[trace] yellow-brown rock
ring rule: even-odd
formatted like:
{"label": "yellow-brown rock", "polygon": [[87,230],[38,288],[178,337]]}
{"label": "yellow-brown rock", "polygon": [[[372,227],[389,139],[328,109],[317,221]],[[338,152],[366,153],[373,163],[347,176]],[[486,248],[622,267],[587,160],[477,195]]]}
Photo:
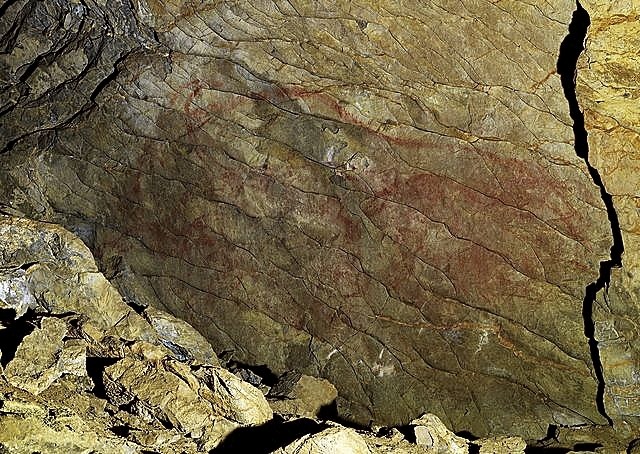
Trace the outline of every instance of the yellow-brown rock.
{"label": "yellow-brown rock", "polygon": [[638,345],[639,332],[637,322],[640,310],[640,180],[638,176],[640,168],[640,57],[637,51],[640,44],[640,4],[636,2],[608,2],[596,0],[586,0],[582,3],[592,19],[586,42],[586,50],[579,64],[577,83],[578,99],[584,110],[586,128],[589,134],[589,160],[599,171],[607,191],[612,196],[624,249],[621,268],[613,268],[608,293],[599,295],[595,316],[597,337],[604,367],[605,405],[607,413],[617,421],[621,430],[635,432],[627,423],[635,427],[640,416],[640,349]]}
{"label": "yellow-brown rock", "polygon": [[364,440],[355,430],[338,427],[333,427],[316,434],[306,436],[281,449],[275,451],[275,454],[335,454],[337,451],[345,454],[372,454]]}
{"label": "yellow-brown rock", "polygon": [[[401,0],[119,1],[15,0],[0,5],[0,208],[5,212],[62,224],[85,242],[39,224],[28,247],[8,247],[0,287],[2,308],[28,319],[40,310],[65,319],[67,313],[82,315],[67,328],[86,344],[87,357],[108,361],[99,365],[138,409],[161,432],[163,420],[199,435],[205,419],[183,415],[143,382],[142,371],[167,380],[183,402],[216,385],[214,351],[231,352],[237,362],[268,368],[275,377],[293,369],[335,384],[339,417],[364,425],[404,425],[426,412],[437,415],[447,428],[481,437],[510,434],[533,440],[544,438],[551,427],[598,426],[622,419],[634,430],[638,425],[638,292],[637,183],[633,178],[637,123],[633,113],[636,87],[635,25],[635,2],[584,2],[594,21],[578,75],[578,97],[584,109],[592,154],[582,159],[562,83],[575,75],[557,62],[562,42],[580,46],[577,35],[566,41],[576,2]],[[616,209],[625,241],[624,269],[613,269],[608,300],[603,297],[611,246],[618,240],[609,217]],[[28,221],[0,221],[2,238],[31,225]],[[207,342],[173,318],[153,315],[154,310],[166,311],[197,329]],[[89,248],[113,284],[91,263]],[[77,256],[58,246],[74,242]],[[235,387],[227,398],[251,394]],[[208,404],[198,401],[194,414],[200,415]],[[227,421],[237,425],[247,408]],[[194,366],[193,378],[179,364]],[[226,416],[238,411],[221,404]]]}
{"label": "yellow-brown rock", "polygon": [[164,453],[184,452],[189,453],[203,452],[215,447],[231,432],[239,427],[262,424],[271,419],[272,412],[262,392],[220,367],[211,346],[186,323],[158,310],[140,315],[125,303],[117,291],[98,270],[89,250],[77,237],[60,226],[1,215],[0,223],[1,282],[7,290],[1,295],[0,358],[4,367],[0,370],[0,448],[9,453],[136,452],[147,450]]}
{"label": "yellow-brown rock", "polygon": [[270,400],[269,403],[272,409],[278,414],[293,415],[299,417],[319,417],[322,411],[334,403],[338,395],[336,388],[331,383],[326,380],[312,377],[306,375],[302,375],[287,395],[280,398]]}

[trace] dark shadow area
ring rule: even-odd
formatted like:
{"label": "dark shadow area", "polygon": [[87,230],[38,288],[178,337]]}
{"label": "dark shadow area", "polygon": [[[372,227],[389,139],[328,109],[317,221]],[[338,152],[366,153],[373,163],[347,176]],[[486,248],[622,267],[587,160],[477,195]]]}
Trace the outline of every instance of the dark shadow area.
{"label": "dark shadow area", "polygon": [[597,448],[599,448],[603,447],[603,445],[599,443],[579,443],[575,445],[574,444],[573,450],[576,451],[584,451],[595,452]]}
{"label": "dark shadow area", "polygon": [[472,433],[468,431],[458,431],[460,432],[455,432],[455,435],[466,439],[470,441],[474,441],[480,439]]}
{"label": "dark shadow area", "polygon": [[610,426],[614,424],[606,412],[604,401],[605,383],[602,364],[595,334],[595,324],[593,318],[593,306],[598,292],[603,289],[607,289],[610,283],[611,269],[615,267],[621,267],[624,248],[618,217],[614,206],[612,197],[606,190],[598,170],[590,165],[589,156],[588,134],[586,130],[584,116],[577,99],[576,86],[577,63],[580,55],[585,49],[584,45],[590,23],[590,18],[588,13],[577,0],[575,9],[569,28],[569,32],[561,44],[557,64],[557,71],[560,76],[564,93],[569,105],[570,116],[573,121],[573,129],[575,137],[575,149],[577,156],[584,160],[590,176],[594,184],[599,187],[600,195],[606,208],[612,234],[613,243],[610,250],[610,259],[600,263],[599,275],[596,281],[589,284],[586,289],[582,307],[582,315],[584,323],[584,333],[587,338],[591,357],[598,385],[595,399],[598,411],[608,422]]}
{"label": "dark shadow area", "polygon": [[93,392],[96,397],[104,399],[107,398],[104,384],[103,373],[105,368],[116,363],[120,358],[111,358],[87,357],[86,362],[87,373],[94,384]]}
{"label": "dark shadow area", "polygon": [[254,427],[242,427],[235,430],[230,434],[214,449],[210,452],[211,454],[236,453],[266,454],[285,446],[305,435],[310,434],[315,434],[327,428],[325,424],[320,424],[310,419],[301,419],[290,421],[286,421],[281,417],[276,415],[272,420],[262,425]]}
{"label": "dark shadow area", "polygon": [[130,427],[126,425],[120,425],[118,426],[114,426],[109,428],[109,430],[117,436],[127,438],[130,433]]}
{"label": "dark shadow area", "polygon": [[532,447],[528,446],[524,449],[526,454],[565,454],[573,450],[568,448],[554,447]]}
{"label": "dark shadow area", "polygon": [[278,383],[279,378],[276,374],[272,372],[270,368],[265,365],[252,365],[233,360],[231,357],[232,353],[227,352],[223,352],[218,356],[226,369],[235,374],[236,372],[249,371],[260,379],[258,383],[253,383],[257,380],[247,380],[243,377],[247,381],[253,385],[263,384],[270,387],[274,386]]}
{"label": "dark shadow area", "polygon": [[32,309],[28,309],[24,315],[18,319],[14,319],[16,312],[12,309],[2,309],[0,312],[0,349],[2,356],[0,363],[4,368],[14,358],[18,347],[26,336],[32,333],[37,325],[38,317]]}
{"label": "dark shadow area", "polygon": [[403,425],[405,426],[401,426],[395,427],[404,437],[409,443],[416,444],[416,437],[415,432],[414,430],[415,426],[409,425]]}
{"label": "dark shadow area", "polygon": [[329,404],[325,405],[321,407],[316,417],[321,420],[326,420],[335,421],[339,418],[337,404],[335,399]]}
{"label": "dark shadow area", "polygon": [[14,308],[0,308],[0,325],[1,323],[4,327],[5,326],[9,324],[15,320],[17,314]]}
{"label": "dark shadow area", "polygon": [[[357,430],[361,430],[370,431],[370,427],[360,424],[358,424],[339,415],[337,404],[335,399],[329,404],[327,404],[321,407],[317,415],[317,419],[321,420],[334,422],[339,424],[345,427]],[[385,429],[389,430],[392,428],[387,428]]]}
{"label": "dark shadow area", "polygon": [[138,304],[133,300],[129,298],[123,298],[123,301],[133,310],[139,315],[143,316],[146,308],[147,307],[139,304]]}

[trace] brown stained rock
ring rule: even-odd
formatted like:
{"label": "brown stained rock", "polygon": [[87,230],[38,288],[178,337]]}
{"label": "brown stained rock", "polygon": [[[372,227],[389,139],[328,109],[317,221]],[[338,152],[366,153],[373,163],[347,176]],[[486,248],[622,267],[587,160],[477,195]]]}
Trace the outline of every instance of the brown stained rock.
{"label": "brown stained rock", "polygon": [[320,379],[305,375],[302,375],[293,386],[290,392],[285,396],[279,399],[271,400],[268,403],[275,413],[289,415],[293,415],[299,417],[320,417],[320,413],[322,409],[332,404],[338,396],[335,386],[326,380]]}
{"label": "brown stained rock", "polygon": [[[328,379],[337,386],[339,416],[363,424],[405,424],[426,410],[438,414],[451,428],[476,434],[511,433],[534,439],[543,438],[547,425],[606,424],[596,405],[597,382],[584,336],[581,309],[585,286],[597,277],[599,262],[607,258],[612,237],[600,195],[573,149],[571,123],[555,66],[560,45],[576,2],[418,2],[410,8],[400,1],[183,2],[77,2],[38,2],[23,11],[21,1],[8,4],[0,29],[11,36],[2,55],[2,136],[0,164],[0,201],[7,211],[58,222],[81,235],[104,265],[123,259],[128,270],[113,277],[125,297],[165,309],[198,329],[218,351],[233,350],[239,362],[267,366],[277,375],[292,369]],[[144,320],[132,311],[108,305],[102,319],[95,313],[91,323],[118,338],[140,339]],[[84,300],[72,296],[74,312]],[[41,264],[32,273],[47,272]]]}

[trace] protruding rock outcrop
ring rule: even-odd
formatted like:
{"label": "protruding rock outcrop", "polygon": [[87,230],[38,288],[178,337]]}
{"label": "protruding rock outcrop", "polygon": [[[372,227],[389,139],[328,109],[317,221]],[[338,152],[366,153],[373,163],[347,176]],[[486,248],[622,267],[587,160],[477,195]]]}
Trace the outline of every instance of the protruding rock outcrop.
{"label": "protruding rock outcrop", "polygon": [[[516,433],[529,438],[543,438],[549,425],[607,424],[594,403],[599,384],[584,336],[581,305],[586,285],[598,276],[598,264],[609,256],[611,232],[600,194],[575,153],[568,107],[554,68],[576,2],[419,2],[410,8],[398,1],[200,2],[23,0],[4,3],[0,31],[5,38],[1,81],[0,201],[7,211],[62,224],[82,237],[108,276],[132,306],[163,309],[193,325],[219,351],[232,351],[237,362],[267,367],[277,376],[291,370],[329,380],[338,390],[337,409],[340,417],[358,424],[403,425],[429,410],[453,428],[477,434]],[[158,325],[162,344],[180,356],[172,337]]]}
{"label": "protruding rock outcrop", "polygon": [[[260,391],[219,366],[211,346],[189,325],[157,310],[145,311],[139,314],[126,304],[119,294],[97,269],[90,252],[80,239],[58,226],[0,215],[0,282],[3,289],[0,299],[4,328],[0,330],[3,371],[0,377],[0,444],[11,453],[34,452],[63,453],[92,451],[105,452],[138,452],[143,449],[166,453],[183,452],[207,452],[237,427],[263,424],[272,418],[272,410]],[[15,328],[26,324],[23,333]]]}

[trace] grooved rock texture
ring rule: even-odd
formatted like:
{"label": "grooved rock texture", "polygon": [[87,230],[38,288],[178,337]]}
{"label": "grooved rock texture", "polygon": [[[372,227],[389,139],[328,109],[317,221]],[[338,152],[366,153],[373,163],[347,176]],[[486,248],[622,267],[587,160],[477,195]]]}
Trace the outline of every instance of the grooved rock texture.
{"label": "grooved rock texture", "polygon": [[500,432],[542,439],[549,425],[606,424],[595,404],[597,382],[583,329],[582,304],[586,285],[597,278],[599,262],[608,259],[612,238],[604,204],[581,159],[576,158],[568,109],[555,69],[559,46],[566,33],[575,2],[375,1],[311,1],[203,2],[18,0],[2,2],[0,196],[4,211],[61,223],[79,235],[96,255],[102,270],[134,307],[160,307],[196,327],[219,352],[233,350],[238,361],[267,366],[278,375],[292,369],[330,380],[337,388],[339,416],[363,424],[405,424],[426,411],[439,415],[448,427],[481,436]]}
{"label": "grooved rock texture", "polygon": [[[640,60],[638,53],[640,42],[640,5],[636,2],[610,2],[588,0],[583,4],[590,13],[592,23],[578,72],[577,87],[578,99],[584,109],[586,127],[589,132],[590,160],[600,171],[603,181],[615,204],[625,249],[622,269],[613,269],[609,294],[601,294],[594,316],[604,370],[605,384],[605,405],[610,416],[617,420],[625,419],[636,427],[640,416],[640,358],[638,320],[640,308],[640,180],[637,175],[640,170]],[[629,426],[619,424],[621,429]],[[637,430],[631,429],[637,437]]]}

